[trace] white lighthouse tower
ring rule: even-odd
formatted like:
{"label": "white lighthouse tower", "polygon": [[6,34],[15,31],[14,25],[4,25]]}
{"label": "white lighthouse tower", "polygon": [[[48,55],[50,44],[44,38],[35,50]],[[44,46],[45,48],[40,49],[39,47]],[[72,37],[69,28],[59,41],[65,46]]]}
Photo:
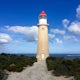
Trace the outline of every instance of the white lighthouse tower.
{"label": "white lighthouse tower", "polygon": [[38,30],[38,44],[37,57],[36,55],[37,61],[41,60],[45,60],[49,55],[48,41],[48,28],[47,17],[47,13],[46,15],[45,11],[42,11],[39,16]]}

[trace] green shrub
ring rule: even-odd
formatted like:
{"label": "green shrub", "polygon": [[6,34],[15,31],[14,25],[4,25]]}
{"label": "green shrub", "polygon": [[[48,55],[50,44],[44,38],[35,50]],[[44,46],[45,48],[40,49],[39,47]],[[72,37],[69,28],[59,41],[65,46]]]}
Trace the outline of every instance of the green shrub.
{"label": "green shrub", "polygon": [[[34,65],[32,64],[37,61],[36,57],[30,57],[23,55],[17,56],[19,55],[11,54],[7,54],[4,53],[0,54],[0,69],[2,70],[6,69],[10,71],[15,71],[19,72],[23,70],[24,68],[25,67],[30,66]],[[14,64],[14,66],[12,66],[10,65]]]}
{"label": "green shrub", "polygon": [[54,72],[52,73],[58,76],[62,75],[69,76],[74,76],[75,80],[80,80],[80,59],[70,59],[62,58],[48,57],[46,60],[48,70],[52,70]]}

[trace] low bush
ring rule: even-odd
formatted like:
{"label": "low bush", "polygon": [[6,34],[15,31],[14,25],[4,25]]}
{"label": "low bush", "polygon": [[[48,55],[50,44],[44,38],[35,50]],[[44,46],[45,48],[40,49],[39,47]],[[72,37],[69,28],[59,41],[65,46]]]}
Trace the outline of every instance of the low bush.
{"label": "low bush", "polygon": [[23,55],[17,56],[19,55],[11,54],[7,54],[4,53],[0,54],[0,71],[1,69],[0,76],[0,80],[2,79],[5,74],[1,73],[5,71],[3,70],[6,70],[14,72],[21,72],[24,68],[25,67],[34,65],[32,64],[37,61],[36,57],[31,57]]}
{"label": "low bush", "polygon": [[48,57],[46,60],[48,70],[52,70],[53,74],[55,74],[57,76],[65,75],[66,76],[74,76],[75,80],[80,80],[80,59],[70,59],[62,58]]}

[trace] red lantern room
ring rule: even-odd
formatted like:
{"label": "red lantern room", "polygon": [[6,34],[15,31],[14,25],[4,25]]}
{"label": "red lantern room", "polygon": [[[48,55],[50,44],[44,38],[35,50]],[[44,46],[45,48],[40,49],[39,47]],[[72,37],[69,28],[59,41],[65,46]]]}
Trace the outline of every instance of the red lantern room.
{"label": "red lantern room", "polygon": [[46,11],[42,11],[39,16],[41,17],[42,16],[46,16],[48,15],[44,12]]}
{"label": "red lantern room", "polygon": [[47,15],[45,11],[42,11],[39,16],[40,19],[44,18],[42,19],[47,19]]}
{"label": "red lantern room", "polygon": [[39,25],[41,25],[45,24],[46,26],[47,22],[47,15],[45,11],[42,11],[39,15]]}

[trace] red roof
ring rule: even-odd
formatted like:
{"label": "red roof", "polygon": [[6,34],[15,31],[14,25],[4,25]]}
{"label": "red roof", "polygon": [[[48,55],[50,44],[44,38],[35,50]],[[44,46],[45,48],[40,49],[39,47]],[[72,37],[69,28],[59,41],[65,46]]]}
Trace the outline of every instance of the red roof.
{"label": "red roof", "polygon": [[42,11],[39,16],[46,16],[46,15],[45,11]]}

